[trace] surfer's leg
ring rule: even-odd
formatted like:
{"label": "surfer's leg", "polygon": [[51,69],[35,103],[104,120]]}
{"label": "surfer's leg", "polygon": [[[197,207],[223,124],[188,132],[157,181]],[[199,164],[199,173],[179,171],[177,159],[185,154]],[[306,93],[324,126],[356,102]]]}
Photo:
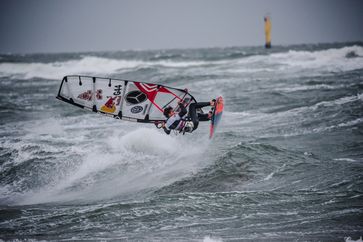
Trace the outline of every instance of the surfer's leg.
{"label": "surfer's leg", "polygon": [[197,104],[198,103],[193,103],[189,105],[189,116],[194,125],[193,130],[197,129],[197,128],[199,124],[199,120],[196,112]]}
{"label": "surfer's leg", "polygon": [[201,102],[197,103],[193,103],[189,105],[189,116],[191,120],[192,121],[194,126],[193,130],[197,129],[199,124],[199,121],[208,121],[208,114],[197,114],[196,109],[198,108],[202,108],[208,106],[210,106],[210,102]]}
{"label": "surfer's leg", "polygon": [[208,113],[203,114],[199,113],[198,112],[198,117],[199,121],[210,121],[210,118]]}
{"label": "surfer's leg", "polygon": [[208,106],[210,106],[210,102],[197,102],[199,103],[195,103],[195,107],[196,106],[195,108],[201,108]]}

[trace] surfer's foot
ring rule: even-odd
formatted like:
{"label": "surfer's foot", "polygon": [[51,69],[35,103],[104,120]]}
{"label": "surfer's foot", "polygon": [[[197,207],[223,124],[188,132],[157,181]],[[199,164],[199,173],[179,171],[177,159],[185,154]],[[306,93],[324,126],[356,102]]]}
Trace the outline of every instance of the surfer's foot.
{"label": "surfer's foot", "polygon": [[210,106],[214,107],[216,102],[216,99],[212,99],[210,102]]}

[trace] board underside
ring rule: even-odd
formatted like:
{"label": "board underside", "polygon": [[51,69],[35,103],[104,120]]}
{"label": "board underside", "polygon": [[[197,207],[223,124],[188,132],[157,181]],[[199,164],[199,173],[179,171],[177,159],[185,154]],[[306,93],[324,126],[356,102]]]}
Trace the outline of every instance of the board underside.
{"label": "board underside", "polygon": [[219,123],[221,119],[223,113],[224,107],[224,103],[223,96],[222,98],[221,96],[216,99],[216,103],[211,119],[210,131],[210,135],[209,138],[212,138]]}

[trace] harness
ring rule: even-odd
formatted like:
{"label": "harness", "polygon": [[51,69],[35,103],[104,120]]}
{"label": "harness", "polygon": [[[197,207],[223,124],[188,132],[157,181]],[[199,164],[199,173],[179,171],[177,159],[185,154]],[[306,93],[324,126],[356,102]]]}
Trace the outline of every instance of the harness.
{"label": "harness", "polygon": [[167,119],[166,124],[166,128],[170,130],[175,130],[182,131],[186,123],[186,120],[183,118],[178,115],[180,114],[174,114],[173,116]]}

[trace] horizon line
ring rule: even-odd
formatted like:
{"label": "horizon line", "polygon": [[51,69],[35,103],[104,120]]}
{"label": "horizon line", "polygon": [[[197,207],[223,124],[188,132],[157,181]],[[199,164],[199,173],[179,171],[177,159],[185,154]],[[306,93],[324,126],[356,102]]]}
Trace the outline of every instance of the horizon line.
{"label": "horizon line", "polygon": [[[60,54],[70,54],[97,53],[120,52],[125,52],[129,51],[133,52],[156,51],[185,50],[208,49],[217,49],[240,48],[254,48],[259,47],[265,49],[264,43],[260,45],[242,45],[216,46],[194,47],[186,47],[164,48],[165,49],[159,48],[137,48],[121,49],[99,50],[65,51],[58,51],[44,52],[40,51],[30,52],[10,52],[6,53],[0,52],[0,55],[36,55],[55,54],[53,55]],[[355,40],[353,41],[344,41],[322,42],[299,43],[287,44],[283,43],[273,44],[272,42],[272,48],[268,50],[273,50],[274,47],[284,47],[304,45],[323,45],[346,44],[354,44],[363,45],[363,40]]]}

